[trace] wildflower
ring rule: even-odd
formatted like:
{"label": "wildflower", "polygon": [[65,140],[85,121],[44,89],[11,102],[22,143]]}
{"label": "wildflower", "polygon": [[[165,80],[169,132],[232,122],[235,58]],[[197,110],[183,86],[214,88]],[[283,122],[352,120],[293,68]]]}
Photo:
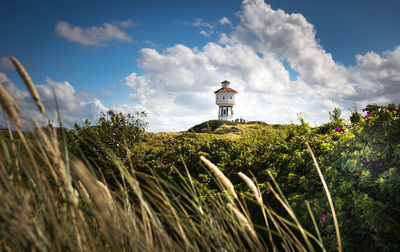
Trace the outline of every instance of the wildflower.
{"label": "wildflower", "polygon": [[364,116],[365,118],[370,117],[370,114],[367,114]]}
{"label": "wildflower", "polygon": [[137,166],[140,167],[143,165],[141,163],[137,163]]}
{"label": "wildflower", "polygon": [[326,219],[326,215],[325,214],[319,219],[322,221]]}
{"label": "wildflower", "polygon": [[341,130],[341,128],[340,127],[336,127],[335,130],[336,132],[340,132]]}
{"label": "wildflower", "polygon": [[166,160],[164,160],[163,163],[166,164],[169,162]]}
{"label": "wildflower", "polygon": [[392,109],[391,112],[396,112],[396,109]]}
{"label": "wildflower", "polygon": [[346,134],[348,132],[345,130],[341,132],[344,134]]}

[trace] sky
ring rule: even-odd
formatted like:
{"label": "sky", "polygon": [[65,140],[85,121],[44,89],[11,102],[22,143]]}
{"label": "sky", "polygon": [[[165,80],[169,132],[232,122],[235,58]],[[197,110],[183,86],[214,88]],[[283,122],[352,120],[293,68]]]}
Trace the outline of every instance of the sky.
{"label": "sky", "polygon": [[[207,120],[216,119],[218,110],[213,92],[221,87],[221,82],[226,79],[231,82],[230,87],[238,91],[233,117],[281,124],[297,122],[298,112],[314,126],[329,121],[329,113],[336,105],[347,115],[354,104],[361,110],[368,104],[400,103],[400,0],[370,0],[336,1],[314,0],[218,0],[74,1],[30,1],[6,0],[1,3],[0,28],[0,82],[16,101],[25,117],[41,119],[25,87],[8,58],[13,56],[19,59],[26,68],[36,85],[49,117],[53,118],[57,98],[62,116],[69,126],[87,120],[96,121],[100,113],[110,111],[128,113],[147,111],[148,131],[182,131]],[[4,119],[0,117],[0,126],[4,127]]]}

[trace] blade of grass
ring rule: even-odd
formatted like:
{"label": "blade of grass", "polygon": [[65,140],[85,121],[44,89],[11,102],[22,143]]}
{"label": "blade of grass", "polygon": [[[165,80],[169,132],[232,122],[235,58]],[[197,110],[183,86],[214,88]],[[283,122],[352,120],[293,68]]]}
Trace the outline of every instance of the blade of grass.
{"label": "blade of grass", "polygon": [[338,251],[342,252],[342,247],[340,234],[339,227],[333,202],[327,185],[325,180],[323,176],[317,161],[312,150],[309,145],[307,141],[306,144],[306,145],[311,155],[315,166],[317,170],[322,183],[326,194],[328,199],[329,204],[331,209],[332,215],[334,222],[337,240],[338,246]]}
{"label": "blade of grass", "polygon": [[[319,229],[315,220],[314,215],[312,212],[310,205],[310,203],[306,200],[305,202],[311,218],[316,232],[319,240],[321,243],[323,245],[322,237],[321,237]],[[324,251],[326,251],[325,247],[323,246],[322,249]]]}
{"label": "blade of grass", "polygon": [[268,183],[269,188],[273,193],[278,200],[296,223],[306,243],[308,248],[310,251],[314,251],[314,249],[307,236],[303,227],[302,227],[289,203],[284,195],[281,190],[270,171],[268,170],[267,172],[273,182],[279,193],[279,194],[275,192],[275,191],[270,183]]}

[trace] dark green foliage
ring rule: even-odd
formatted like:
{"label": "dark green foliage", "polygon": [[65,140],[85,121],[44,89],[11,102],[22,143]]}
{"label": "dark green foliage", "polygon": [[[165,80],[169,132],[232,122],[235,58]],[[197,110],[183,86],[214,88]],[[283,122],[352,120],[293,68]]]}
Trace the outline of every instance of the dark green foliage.
{"label": "dark green foliage", "polygon": [[107,177],[112,178],[113,182],[115,176],[120,176],[115,174],[117,170],[115,164],[115,158],[117,158],[125,164],[128,164],[132,153],[136,151],[137,143],[143,140],[145,129],[147,123],[143,120],[146,116],[146,112],[137,112],[133,114],[114,113],[110,111],[109,114],[101,113],[99,118],[95,125],[92,126],[90,121],[86,120],[82,126],[75,124],[75,129],[70,131],[67,135],[70,146],[72,152],[88,160],[93,166],[98,168]]}
{"label": "dark green foliage", "polygon": [[400,249],[400,175],[399,171],[400,165],[400,120],[399,107],[392,104],[387,106],[368,105],[364,110],[366,114],[353,127],[350,131],[334,143],[334,148],[331,154],[325,157],[324,165],[327,169],[326,175],[330,185],[332,195],[337,205],[343,231],[343,236],[348,242],[348,247],[354,250],[373,251],[381,249],[395,251]]}

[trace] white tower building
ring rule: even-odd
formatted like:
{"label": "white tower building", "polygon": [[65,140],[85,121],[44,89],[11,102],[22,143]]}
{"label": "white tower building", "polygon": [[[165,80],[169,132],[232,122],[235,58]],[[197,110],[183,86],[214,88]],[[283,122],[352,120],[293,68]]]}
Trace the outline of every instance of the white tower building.
{"label": "white tower building", "polygon": [[221,88],[214,92],[216,96],[216,103],[219,107],[218,114],[218,119],[221,120],[233,120],[233,107],[235,104],[235,94],[239,92],[229,88],[230,81],[229,83],[226,79],[225,81],[221,82],[222,86]]}

